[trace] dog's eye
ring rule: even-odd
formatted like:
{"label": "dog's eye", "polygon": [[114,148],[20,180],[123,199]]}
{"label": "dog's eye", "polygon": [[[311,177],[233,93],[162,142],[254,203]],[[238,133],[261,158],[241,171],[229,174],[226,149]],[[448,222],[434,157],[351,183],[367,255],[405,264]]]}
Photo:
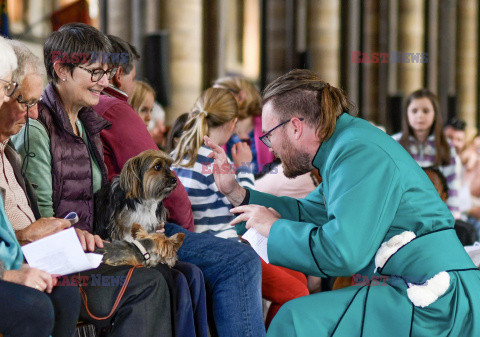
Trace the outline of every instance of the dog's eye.
{"label": "dog's eye", "polygon": [[154,170],[159,171],[160,171],[162,167],[161,166],[160,164],[156,164],[154,167]]}

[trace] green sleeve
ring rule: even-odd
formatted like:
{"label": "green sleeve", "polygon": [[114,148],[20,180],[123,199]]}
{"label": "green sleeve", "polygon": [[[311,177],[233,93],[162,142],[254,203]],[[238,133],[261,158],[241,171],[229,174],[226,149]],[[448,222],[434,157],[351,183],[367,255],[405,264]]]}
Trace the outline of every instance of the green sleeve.
{"label": "green sleeve", "polygon": [[[30,119],[29,122],[29,151],[31,154],[28,159],[28,164],[25,173],[30,182],[38,186],[36,193],[38,201],[39,210],[42,217],[49,217],[54,216],[52,193],[52,179],[51,164],[50,141],[46,130],[40,122]],[[15,146],[22,157],[23,161],[27,160],[24,145],[24,137],[25,127],[19,134],[11,138]]]}
{"label": "green sleeve", "polygon": [[296,199],[284,196],[280,197],[269,194],[256,191],[250,189],[250,195],[249,204],[255,204],[262,205],[266,207],[272,207],[281,214],[282,218],[294,221],[310,222],[321,225],[327,221],[327,216],[324,199],[323,184],[320,184],[315,190],[310,193],[303,199]]}
{"label": "green sleeve", "polygon": [[323,179],[330,184],[325,187],[326,206],[321,206],[323,197],[317,202],[320,220],[314,223],[314,204],[299,203],[300,213],[304,214],[302,208],[309,213],[304,217],[310,221],[279,219],[272,225],[268,241],[268,253],[270,261],[274,264],[284,266],[310,275],[325,276],[349,276],[368,266],[383,241],[398,208],[402,194],[398,169],[391,158],[374,144],[356,144],[354,149],[350,146],[333,154],[334,158]]}

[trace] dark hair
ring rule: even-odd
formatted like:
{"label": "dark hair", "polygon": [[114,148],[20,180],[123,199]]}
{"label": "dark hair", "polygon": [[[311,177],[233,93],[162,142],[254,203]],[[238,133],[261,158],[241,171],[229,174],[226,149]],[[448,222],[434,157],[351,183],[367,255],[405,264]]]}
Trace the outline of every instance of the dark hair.
{"label": "dark hair", "polygon": [[466,127],[466,123],[464,120],[454,117],[450,119],[449,119],[446,124],[445,126],[449,126],[458,131],[465,131]]}
{"label": "dark hair", "polygon": [[271,101],[281,120],[286,120],[293,117],[303,117],[306,123],[316,128],[317,137],[322,141],[328,139],[333,133],[335,129],[337,119],[341,114],[345,112],[352,115],[356,115],[356,107],[347,97],[341,89],[332,86],[326,82],[322,81],[318,75],[311,71],[304,69],[297,69],[291,71],[275,80],[266,87],[263,93],[263,105]]}
{"label": "dark hair", "polygon": [[187,121],[189,116],[189,112],[186,112],[177,117],[169,131],[167,136],[165,148],[167,153],[171,152],[175,147],[178,140],[182,134],[183,133],[183,129]]}
{"label": "dark hair", "polygon": [[[439,179],[440,183],[441,183],[442,189],[445,194],[446,198],[448,198],[448,190],[449,192],[448,184],[447,180],[443,173],[440,171],[438,167],[434,166],[430,166],[428,167],[424,167],[422,168],[425,172],[426,173],[430,172]],[[433,180],[432,183],[434,183]]]}
{"label": "dark hair", "polygon": [[449,165],[451,158],[450,146],[444,134],[443,127],[442,116],[440,112],[437,96],[434,93],[427,89],[419,89],[410,94],[407,98],[403,107],[402,130],[402,134],[399,142],[410,154],[409,147],[409,137],[411,136],[415,137],[414,132],[408,121],[408,108],[412,101],[416,99],[428,98],[433,105],[435,117],[429,135],[434,135],[435,139],[435,146],[436,152],[434,165]]}
{"label": "dark hair", "polygon": [[74,68],[81,64],[90,64],[102,59],[99,55],[112,52],[112,46],[107,37],[101,32],[95,28],[86,24],[80,23],[70,23],[60,27],[58,31],[53,32],[46,40],[44,46],[44,62],[47,73],[48,80],[57,83],[59,79],[54,68],[54,63],[58,61],[70,69],[72,75]]}
{"label": "dark hair", "polygon": [[128,54],[128,58],[119,57],[119,60],[122,60],[115,66],[121,66],[126,74],[129,74],[133,68],[133,62],[140,59],[140,55],[135,47],[126,41],[116,36],[112,35],[107,35],[109,40],[112,45],[114,53],[118,53],[119,55]]}

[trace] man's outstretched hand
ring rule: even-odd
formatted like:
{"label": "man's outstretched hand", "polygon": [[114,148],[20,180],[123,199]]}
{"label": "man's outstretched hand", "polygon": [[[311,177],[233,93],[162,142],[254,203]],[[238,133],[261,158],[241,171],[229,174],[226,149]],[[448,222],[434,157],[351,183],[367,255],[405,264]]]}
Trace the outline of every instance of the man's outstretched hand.
{"label": "man's outstretched hand", "polygon": [[245,189],[240,186],[236,180],[235,172],[228,160],[227,156],[224,150],[207,136],[204,137],[205,144],[213,151],[209,155],[209,157],[214,159],[213,173],[215,182],[219,191],[227,197],[233,206],[239,206],[244,199],[246,194]]}

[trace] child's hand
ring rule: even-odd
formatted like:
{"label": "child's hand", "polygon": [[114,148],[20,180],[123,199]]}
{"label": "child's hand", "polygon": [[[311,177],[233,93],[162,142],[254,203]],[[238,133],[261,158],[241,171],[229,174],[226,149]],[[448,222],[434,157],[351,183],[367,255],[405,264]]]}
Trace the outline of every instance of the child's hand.
{"label": "child's hand", "polygon": [[248,144],[244,142],[240,142],[235,144],[234,144],[231,150],[232,157],[235,165],[235,167],[239,167],[243,165],[249,165],[253,158],[252,153]]}

